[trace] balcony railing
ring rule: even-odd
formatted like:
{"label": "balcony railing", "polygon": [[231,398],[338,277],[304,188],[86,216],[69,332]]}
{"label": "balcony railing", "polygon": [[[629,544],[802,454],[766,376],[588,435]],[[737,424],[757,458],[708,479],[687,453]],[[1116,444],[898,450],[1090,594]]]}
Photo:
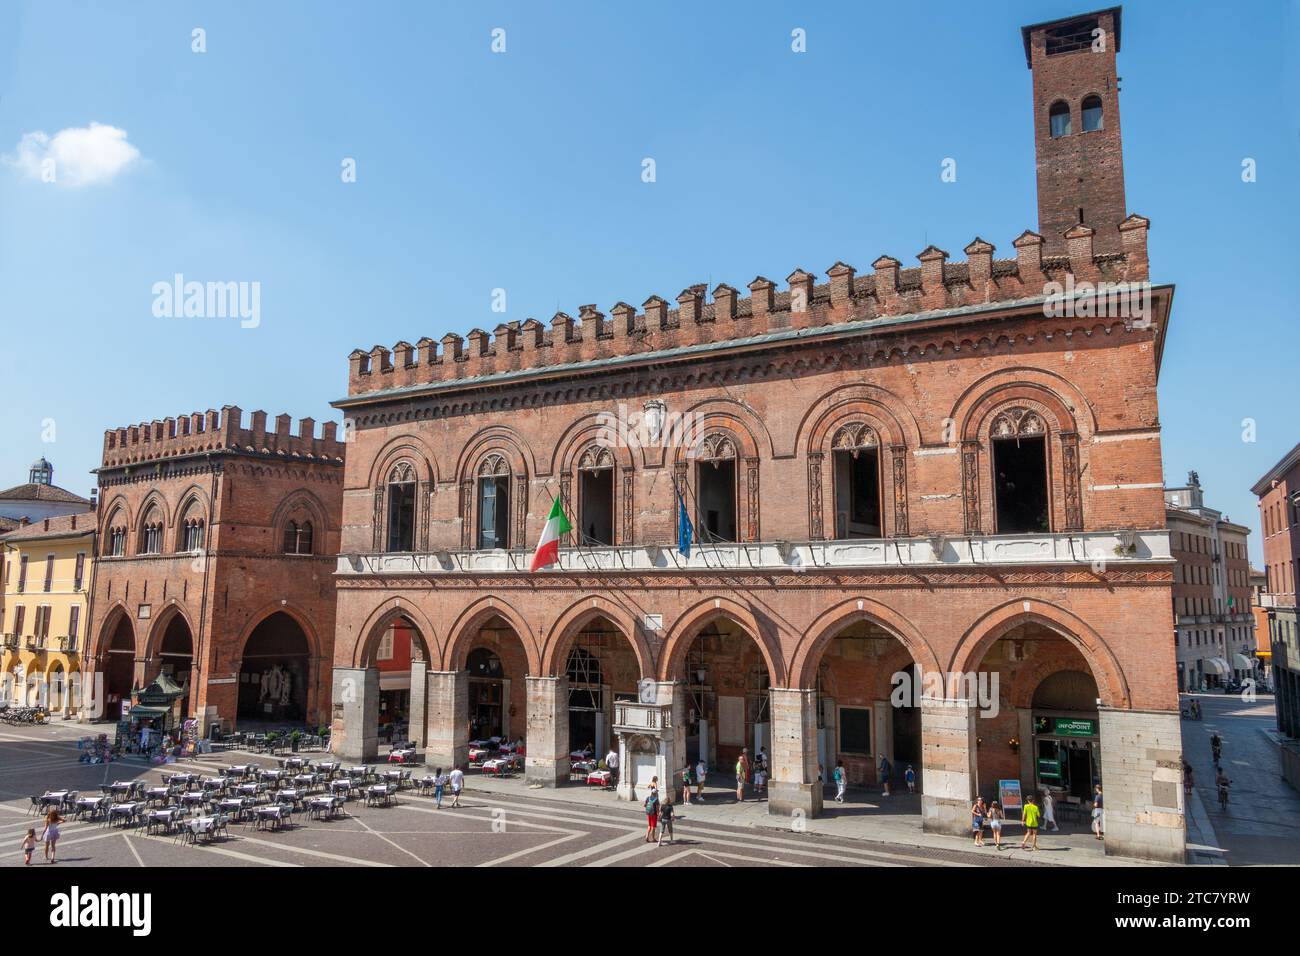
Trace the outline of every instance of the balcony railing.
{"label": "balcony railing", "polygon": [[3,634],[3,647],[10,649],[15,649],[19,647],[20,641],[19,635],[12,633]]}
{"label": "balcony railing", "polygon": [[78,638],[74,636],[61,636],[57,638],[58,647],[60,651],[67,654],[78,654]]}
{"label": "balcony railing", "polygon": [[[572,572],[743,571],[808,571],[890,567],[911,569],[1021,565],[1090,566],[1102,571],[1109,566],[1172,561],[1167,530],[1066,533],[884,539],[854,539],[808,542],[694,543],[689,557],[681,555],[673,544],[599,547],[561,546],[559,569]],[[527,573],[532,550],[470,550],[458,549],[413,553],[356,553],[339,555],[336,570],[340,576],[392,574],[432,575],[466,573]]]}
{"label": "balcony railing", "polygon": [[614,729],[635,732],[655,732],[672,729],[671,706],[667,705],[630,702],[616,702],[614,706]]}
{"label": "balcony railing", "polygon": [[25,643],[26,649],[33,651],[42,651],[46,649],[46,638],[37,636],[27,636]]}

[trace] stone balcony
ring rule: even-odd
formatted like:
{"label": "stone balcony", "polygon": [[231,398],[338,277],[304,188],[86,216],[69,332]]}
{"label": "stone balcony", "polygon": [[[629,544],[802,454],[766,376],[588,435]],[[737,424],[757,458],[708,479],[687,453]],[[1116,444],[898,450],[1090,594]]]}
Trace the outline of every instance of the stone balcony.
{"label": "stone balcony", "polygon": [[670,704],[654,704],[616,701],[614,705],[613,730],[619,732],[653,734],[672,729],[672,712]]}
{"label": "stone balcony", "polygon": [[[931,569],[991,566],[1066,566],[1095,565],[1098,571],[1123,565],[1173,562],[1167,530],[1125,531],[883,539],[855,539],[811,542],[695,543],[687,559],[672,546],[654,545],[561,548],[558,570],[571,572],[742,571],[795,572],[875,568]],[[338,556],[336,572],[341,577],[377,575],[510,574],[527,573],[533,550],[471,550],[457,549],[415,553],[346,553]]]}

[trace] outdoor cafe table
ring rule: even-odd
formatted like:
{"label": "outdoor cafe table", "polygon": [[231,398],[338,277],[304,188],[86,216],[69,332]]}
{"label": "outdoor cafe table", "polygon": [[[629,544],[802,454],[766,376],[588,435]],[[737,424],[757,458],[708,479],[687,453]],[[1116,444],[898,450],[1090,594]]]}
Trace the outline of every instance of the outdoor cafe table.
{"label": "outdoor cafe table", "polygon": [[145,799],[149,802],[160,802],[165,805],[170,798],[171,792],[168,786],[147,788],[144,792]]}
{"label": "outdoor cafe table", "polygon": [[404,779],[409,780],[411,771],[393,770],[389,770],[381,774],[383,781],[400,786]]}
{"label": "outdoor cafe table", "polygon": [[282,767],[286,770],[299,770],[304,769],[310,765],[309,759],[301,757],[288,757],[281,760]]}
{"label": "outdoor cafe table", "polygon": [[259,772],[258,777],[260,781],[271,783],[278,783],[284,775],[283,770],[269,769],[264,769]]}
{"label": "outdoor cafe table", "polygon": [[188,773],[174,773],[176,774],[164,775],[163,779],[166,784],[170,786],[179,785],[183,787],[187,787],[195,780],[195,775]]}
{"label": "outdoor cafe table", "polygon": [[353,786],[352,782],[347,780],[335,780],[330,782],[330,791],[334,794],[345,798],[350,793]]}
{"label": "outdoor cafe table", "polygon": [[338,815],[343,805],[343,800],[336,796],[317,796],[311,798],[308,803],[309,810],[313,816],[331,818]]}
{"label": "outdoor cafe table", "polygon": [[256,783],[245,783],[237,786],[235,790],[241,797],[256,798],[261,791],[260,785]]}
{"label": "outdoor cafe table", "polygon": [[101,809],[105,798],[101,797],[80,797],[75,804],[75,810],[78,814],[87,813],[93,815]]}
{"label": "outdoor cafe table", "polygon": [[144,804],[132,802],[124,802],[113,805],[109,810],[108,823],[113,824],[121,822],[124,827],[133,823]]}
{"label": "outdoor cafe table", "polygon": [[232,798],[225,798],[219,801],[217,805],[218,809],[222,812],[231,814],[234,819],[238,822],[242,819],[246,810],[251,808],[253,802],[241,797],[236,797]]}
{"label": "outdoor cafe table", "polygon": [[188,834],[188,838],[197,843],[201,837],[210,841],[213,837],[217,821],[217,817],[209,816],[201,816],[182,821],[180,825]]}
{"label": "outdoor cafe table", "polygon": [[158,827],[162,827],[164,831],[169,832],[180,816],[181,811],[177,808],[168,808],[166,809],[156,809],[148,811],[145,816],[147,832],[152,833]]}
{"label": "outdoor cafe table", "polygon": [[293,783],[299,788],[304,789],[311,789],[317,782],[317,775],[309,773],[297,774],[293,779]]}
{"label": "outdoor cafe table", "polygon": [[199,807],[205,804],[209,798],[207,794],[199,792],[187,792],[182,794],[180,799],[182,804],[188,807]]}
{"label": "outdoor cafe table", "polygon": [[71,791],[65,790],[60,790],[58,791],[48,791],[39,798],[42,806],[58,805],[62,806]]}
{"label": "outdoor cafe table", "polygon": [[123,796],[128,795],[135,790],[137,786],[137,782],[131,781],[119,781],[111,784],[109,787],[110,792],[115,796]]}
{"label": "outdoor cafe table", "polygon": [[369,787],[366,792],[366,797],[367,805],[373,804],[377,805],[381,802],[386,806],[394,802],[397,790],[396,784],[387,783],[389,784],[376,784]]}
{"label": "outdoor cafe table", "polygon": [[327,778],[333,775],[340,767],[339,762],[321,762],[316,765],[316,770]]}
{"label": "outdoor cafe table", "polygon": [[225,788],[229,782],[223,778],[217,777],[206,777],[201,781],[201,786],[204,791],[220,790]]}
{"label": "outdoor cafe table", "polygon": [[592,786],[610,787],[611,782],[611,772],[607,770],[597,770],[590,772],[587,776],[587,785]]}
{"label": "outdoor cafe table", "polygon": [[267,826],[278,829],[289,816],[290,810],[286,806],[278,804],[258,807],[254,809],[257,828],[261,829]]}
{"label": "outdoor cafe table", "polygon": [[300,790],[286,788],[277,792],[276,797],[276,802],[282,805],[289,805],[295,807],[306,797],[305,793]]}

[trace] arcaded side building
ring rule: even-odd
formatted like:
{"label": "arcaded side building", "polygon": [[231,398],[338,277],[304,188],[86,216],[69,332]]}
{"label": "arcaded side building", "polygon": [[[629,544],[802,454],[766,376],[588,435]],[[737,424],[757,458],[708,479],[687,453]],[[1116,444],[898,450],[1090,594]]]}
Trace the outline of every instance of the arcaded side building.
{"label": "arcaded side building", "polygon": [[[572,749],[621,747],[625,789],[700,759],[728,774],[742,746],[772,754],[771,812],[820,812],[823,776],[842,760],[853,784],[877,786],[881,755],[919,774],[925,827],[965,833],[970,799],[1009,778],[1073,803],[1105,784],[1107,852],[1182,861],[1184,836],[1169,540],[1165,528],[1157,386],[1173,288],[1149,282],[1146,220],[1125,207],[1116,71],[1121,16],[1117,8],[1024,29],[1039,185],[1038,229],[1012,238],[1010,257],[975,237],[959,263],[931,245],[913,267],[882,254],[866,272],[836,261],[822,278],[795,268],[782,286],[760,275],[746,287],[692,285],[675,296],[527,321],[352,353],[348,396],[336,403],[355,426],[346,466],[334,665],[334,747],[353,759],[376,753],[381,704],[380,650],[410,640],[408,727],[431,764],[463,763],[470,738],[525,738],[528,778],[550,786],[567,779]],[[556,495],[573,523],[557,568],[528,573],[529,558]],[[688,555],[677,547],[685,518],[694,536]]]}
{"label": "arcaded side building", "polygon": [[276,726],[327,723],[335,622],[334,565],[338,551],[345,450],[334,423],[325,423],[318,438],[313,420],[278,416],[269,430],[265,411],[254,411],[247,427],[237,406],[106,431],[98,477],[97,546],[86,668],[102,676],[103,716],[114,719],[132,693],[164,672],[187,691],[182,713],[198,718],[201,734],[217,723],[226,731],[249,721]]}

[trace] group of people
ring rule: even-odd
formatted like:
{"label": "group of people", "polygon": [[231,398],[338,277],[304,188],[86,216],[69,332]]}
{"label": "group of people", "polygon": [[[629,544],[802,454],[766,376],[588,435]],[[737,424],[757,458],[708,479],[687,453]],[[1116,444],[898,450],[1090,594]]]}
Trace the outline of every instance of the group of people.
{"label": "group of people", "polygon": [[448,774],[440,767],[436,768],[433,777],[433,786],[436,808],[441,809],[443,805],[444,794],[449,787],[452,797],[450,808],[457,808],[461,806],[459,802],[464,786],[464,770],[459,766],[454,766]]}
{"label": "group of people", "polygon": [[60,835],[60,824],[64,822],[56,807],[51,807],[46,814],[42,834],[38,837],[34,828],[29,828],[21,843],[25,866],[30,865],[35,847],[38,842],[44,842],[44,857],[48,863],[57,863],[57,845]]}
{"label": "group of people", "polygon": [[[848,783],[847,771],[842,760],[837,760],[836,765],[832,773],[832,779],[836,787],[836,794],[834,800],[843,804]],[[894,768],[892,764],[885,755],[881,753],[880,758],[879,770],[883,796],[891,796],[890,783]],[[909,764],[906,769],[903,776],[909,794],[916,794],[916,775],[913,765]]]}
{"label": "group of people", "polygon": [[674,839],[674,823],[675,811],[670,794],[664,794],[661,800],[657,775],[651,778],[647,795],[643,804],[647,819],[647,828],[645,842],[656,843],[660,846],[664,846],[665,838],[670,845]]}
{"label": "group of people", "polygon": [[[1040,829],[1045,828],[1055,832],[1059,831],[1055,811],[1055,798],[1050,790],[1044,789],[1041,797],[1042,803],[1041,807],[1032,795],[1026,797],[1021,816],[1021,822],[1026,829],[1019,847],[1037,850],[1038,834]],[[971,808],[971,826],[974,846],[984,846],[984,829],[986,825],[992,833],[995,847],[1000,850],[1001,829],[1005,818],[1005,811],[996,800],[986,803],[982,796],[977,798]],[[1092,798],[1091,819],[1091,830],[1096,840],[1104,840],[1104,800],[1102,787],[1096,784]]]}

